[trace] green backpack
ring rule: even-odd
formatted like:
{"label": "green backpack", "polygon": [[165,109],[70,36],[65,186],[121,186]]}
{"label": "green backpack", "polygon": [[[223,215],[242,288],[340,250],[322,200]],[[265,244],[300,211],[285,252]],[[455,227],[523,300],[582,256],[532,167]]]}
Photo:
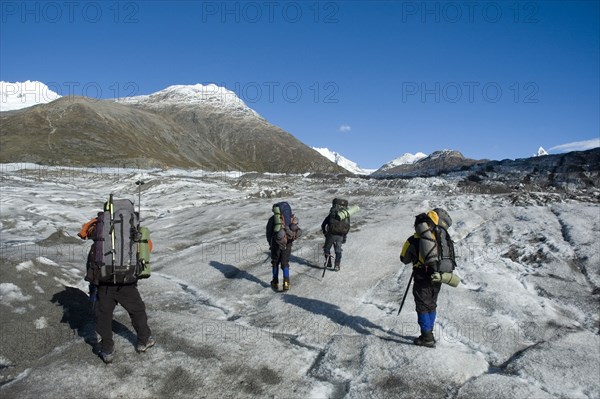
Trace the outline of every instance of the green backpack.
{"label": "green backpack", "polygon": [[355,205],[348,207],[348,201],[340,198],[334,198],[330,211],[329,220],[329,233],[336,235],[346,235],[350,229],[350,217],[358,211],[359,207]]}
{"label": "green backpack", "polygon": [[146,227],[141,227],[138,229],[139,235],[137,257],[139,268],[139,272],[138,279],[149,278],[151,274],[150,265],[150,253],[152,249],[152,242],[150,238],[150,230]]}

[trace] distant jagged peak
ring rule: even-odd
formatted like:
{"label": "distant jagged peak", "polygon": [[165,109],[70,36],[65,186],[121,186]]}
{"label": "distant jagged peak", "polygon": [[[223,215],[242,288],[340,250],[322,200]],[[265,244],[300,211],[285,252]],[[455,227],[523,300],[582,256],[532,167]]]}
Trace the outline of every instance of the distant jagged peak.
{"label": "distant jagged peak", "polygon": [[534,157],[548,155],[550,154],[541,146],[540,146],[536,154],[533,155]]}
{"label": "distant jagged peak", "polygon": [[261,116],[243,102],[234,92],[226,88],[211,83],[206,85],[201,84],[187,85],[173,85],[152,94],[117,99],[118,102],[132,104],[140,104],[151,107],[156,107],[176,105],[195,105],[208,106],[237,114],[259,117]]}
{"label": "distant jagged peak", "polygon": [[399,157],[393,160],[388,162],[382,166],[381,170],[389,169],[401,165],[412,164],[422,159],[427,157],[427,154],[420,152],[414,154],[410,153],[405,153]]}
{"label": "distant jagged peak", "polygon": [[433,160],[434,160],[442,158],[458,158],[465,159],[464,155],[460,152],[456,150],[446,149],[442,150],[439,150],[434,152],[425,158],[424,158],[420,161]]}
{"label": "distant jagged peak", "polygon": [[364,175],[368,175],[376,170],[373,169],[366,169],[362,168],[356,163],[352,161],[338,153],[327,148],[321,148],[313,147],[314,150],[320,153],[320,154],[344,169],[354,174]]}
{"label": "distant jagged peak", "polygon": [[445,149],[436,151],[427,156],[421,152],[412,157],[408,156],[405,159],[413,160],[413,162],[400,164],[392,167],[382,167],[372,175],[377,176],[381,175],[386,176],[433,176],[453,170],[456,170],[480,162],[476,160],[467,158],[460,152],[456,150]]}

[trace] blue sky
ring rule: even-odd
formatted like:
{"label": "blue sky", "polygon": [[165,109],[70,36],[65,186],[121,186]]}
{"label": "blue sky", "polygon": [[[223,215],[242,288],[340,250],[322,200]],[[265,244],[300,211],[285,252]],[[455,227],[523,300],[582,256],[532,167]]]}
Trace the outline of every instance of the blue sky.
{"label": "blue sky", "polygon": [[0,81],[38,80],[61,88],[63,93],[105,98],[152,93],[174,84],[216,83],[236,92],[246,103],[275,125],[280,126],[310,146],[327,147],[368,168],[375,168],[406,152],[432,152],[439,149],[457,149],[470,158],[506,159],[530,156],[540,145],[554,153],[566,150],[561,144],[600,139],[600,1],[491,1],[487,2],[459,1],[353,1],[308,1],[86,2],[0,2]]}

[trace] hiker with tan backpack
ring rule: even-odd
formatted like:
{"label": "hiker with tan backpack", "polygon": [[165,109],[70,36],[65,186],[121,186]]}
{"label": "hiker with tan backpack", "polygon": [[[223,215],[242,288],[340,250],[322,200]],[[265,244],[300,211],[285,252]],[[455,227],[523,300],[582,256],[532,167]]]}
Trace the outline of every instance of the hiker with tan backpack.
{"label": "hiker with tan backpack", "polygon": [[452,224],[452,220],[447,212],[441,208],[437,208],[416,216],[414,225],[415,233],[406,240],[401,252],[400,259],[405,264],[412,263],[413,269],[405,294],[400,307],[399,314],[402,307],[411,282],[414,278],[413,294],[416,307],[417,319],[422,334],[413,341],[415,345],[435,348],[436,342],[433,332],[437,313],[437,299],[442,283],[455,287],[459,284],[460,280],[453,272],[456,266],[455,254],[453,242],[447,230]]}

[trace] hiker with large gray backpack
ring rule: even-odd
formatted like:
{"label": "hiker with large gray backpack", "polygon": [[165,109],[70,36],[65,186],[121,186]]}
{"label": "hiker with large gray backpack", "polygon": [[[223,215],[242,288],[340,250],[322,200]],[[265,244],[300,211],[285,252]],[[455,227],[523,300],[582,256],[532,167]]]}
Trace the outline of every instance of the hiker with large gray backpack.
{"label": "hiker with large gray backpack", "polygon": [[145,305],[137,288],[138,279],[150,277],[149,258],[152,245],[148,229],[140,226],[139,211],[135,212],[133,203],[128,199],[114,199],[112,193],[102,211],[93,219],[84,225],[78,235],[83,239],[92,239],[94,242],[89,252],[85,280],[90,283],[90,299],[94,304],[96,319],[96,330],[101,338],[101,347],[98,354],[105,363],[112,363],[114,356],[114,345],[112,329],[112,319],[114,310],[117,304],[121,304],[128,312],[137,335],[136,352],[144,352],[155,344],[148,323]]}
{"label": "hiker with large gray backpack", "polygon": [[342,252],[342,245],[346,242],[348,233],[350,229],[350,217],[360,209],[355,205],[349,208],[347,200],[339,198],[334,198],[332,202],[332,206],[329,213],[323,221],[321,227],[322,232],[325,237],[325,242],[323,246],[323,250],[325,259],[323,275],[327,269],[332,267],[332,260],[331,249],[333,245],[335,255],[334,270],[339,271],[341,266]]}
{"label": "hiker with large gray backpack", "polygon": [[401,310],[412,280],[414,279],[413,294],[416,307],[417,319],[422,334],[413,341],[415,345],[435,348],[436,341],[433,332],[437,311],[437,299],[442,283],[455,287],[460,283],[460,279],[453,272],[456,266],[455,252],[453,242],[447,230],[452,224],[452,220],[447,212],[441,208],[436,208],[426,213],[422,213],[416,216],[414,225],[415,233],[406,240],[401,252],[400,259],[405,264],[412,263],[413,269],[398,314]]}
{"label": "hiker with large gray backpack", "polygon": [[278,202],[272,206],[273,215],[269,219],[266,226],[266,238],[269,244],[271,254],[272,276],[271,287],[278,292],[279,288],[279,268],[281,267],[283,274],[283,291],[290,290],[289,259],[291,255],[293,242],[302,235],[302,231],[298,225],[298,220],[292,212],[290,205],[286,202]]}

